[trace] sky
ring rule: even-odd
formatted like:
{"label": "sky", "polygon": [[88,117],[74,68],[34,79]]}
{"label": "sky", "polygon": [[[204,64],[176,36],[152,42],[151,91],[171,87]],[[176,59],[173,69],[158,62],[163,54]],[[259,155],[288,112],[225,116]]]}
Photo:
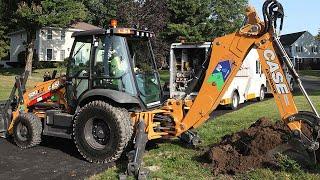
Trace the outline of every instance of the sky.
{"label": "sky", "polygon": [[[316,35],[318,34],[320,27],[320,0],[278,0],[283,6],[285,11],[284,26],[281,34],[285,34],[303,31],[309,31],[311,34]],[[262,16],[262,6],[265,0],[249,0],[250,5],[255,7],[255,8],[259,13],[260,18],[263,19]]]}

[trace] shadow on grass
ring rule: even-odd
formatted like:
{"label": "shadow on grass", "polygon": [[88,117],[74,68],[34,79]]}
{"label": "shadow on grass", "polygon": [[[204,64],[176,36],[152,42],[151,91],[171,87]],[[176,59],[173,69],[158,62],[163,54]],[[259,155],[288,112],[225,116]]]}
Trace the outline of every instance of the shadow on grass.
{"label": "shadow on grass", "polygon": [[[0,69],[0,76],[13,76],[20,75],[24,72],[24,68],[9,68],[7,69]],[[43,69],[34,69],[32,70],[32,74],[38,74],[42,75],[44,71],[51,73],[54,71],[52,70],[56,70],[59,68],[47,68]]]}
{"label": "shadow on grass", "polygon": [[7,69],[0,69],[0,75],[5,76],[12,76],[21,75],[24,71],[24,69],[22,68],[9,68]]}
{"label": "shadow on grass", "polygon": [[[320,96],[320,88],[319,91],[307,91],[308,95],[311,96]],[[298,91],[300,92],[295,92],[293,93],[295,97],[296,96],[303,96],[302,92]]]}

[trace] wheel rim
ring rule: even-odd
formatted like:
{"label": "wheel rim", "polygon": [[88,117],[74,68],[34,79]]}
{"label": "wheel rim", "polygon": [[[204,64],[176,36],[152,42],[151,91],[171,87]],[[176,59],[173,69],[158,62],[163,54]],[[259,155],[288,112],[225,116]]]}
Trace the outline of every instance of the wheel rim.
{"label": "wheel rim", "polygon": [[263,100],[265,96],[264,90],[262,89],[261,88],[260,95],[260,99]]}
{"label": "wheel rim", "polygon": [[110,139],[110,129],[107,123],[103,120],[96,118],[90,118],[86,123],[84,129],[84,134],[86,142],[94,149],[99,150],[104,149],[108,143]]}
{"label": "wheel rim", "polygon": [[238,98],[235,94],[233,97],[232,104],[233,102],[233,106],[235,109],[238,105]]}
{"label": "wheel rim", "polygon": [[28,136],[27,138],[29,131],[28,133],[28,129],[27,126],[26,126],[20,122],[17,126],[17,137],[22,141],[27,141],[27,140]]}

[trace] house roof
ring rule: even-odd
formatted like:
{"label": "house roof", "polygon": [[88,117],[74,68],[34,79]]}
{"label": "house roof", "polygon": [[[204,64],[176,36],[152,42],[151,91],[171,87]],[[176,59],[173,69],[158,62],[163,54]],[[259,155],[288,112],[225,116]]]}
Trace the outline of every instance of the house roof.
{"label": "house roof", "polygon": [[98,35],[104,35],[106,32],[106,30],[101,28],[97,29],[95,29],[84,31],[74,32],[72,35],[72,37],[81,36]]}
{"label": "house roof", "polygon": [[100,27],[94,26],[94,25],[83,22],[77,22],[72,24],[68,27],[71,28],[78,29],[87,31],[88,30],[102,29]]}
{"label": "house roof", "polygon": [[[101,28],[84,22],[75,22],[68,26],[69,29],[74,29],[86,31],[91,30],[98,30],[103,28]],[[25,33],[25,31],[26,30],[22,29],[14,32],[9,33],[8,36],[14,35],[16,34]],[[48,27],[42,27],[45,28],[56,29],[60,29],[62,28],[52,27],[46,26]]]}
{"label": "house roof", "polygon": [[291,45],[301,37],[306,31],[300,31],[302,32],[298,32],[284,35],[280,36],[280,40],[283,45],[285,46],[289,46]]}

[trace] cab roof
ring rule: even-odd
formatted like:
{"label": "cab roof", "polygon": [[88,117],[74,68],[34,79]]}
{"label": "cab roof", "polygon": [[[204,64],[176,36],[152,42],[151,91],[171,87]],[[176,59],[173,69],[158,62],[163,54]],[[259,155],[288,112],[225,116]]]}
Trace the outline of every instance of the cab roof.
{"label": "cab roof", "polygon": [[146,37],[154,37],[154,33],[150,31],[144,30],[140,30],[133,28],[111,28],[109,29],[97,29],[84,31],[76,32],[73,33],[72,36],[73,37],[91,36],[94,35],[98,36],[100,35],[111,34],[123,36],[127,36]]}

